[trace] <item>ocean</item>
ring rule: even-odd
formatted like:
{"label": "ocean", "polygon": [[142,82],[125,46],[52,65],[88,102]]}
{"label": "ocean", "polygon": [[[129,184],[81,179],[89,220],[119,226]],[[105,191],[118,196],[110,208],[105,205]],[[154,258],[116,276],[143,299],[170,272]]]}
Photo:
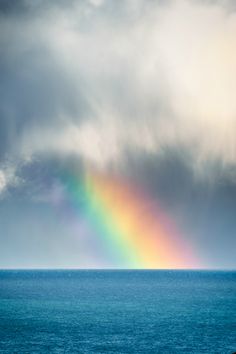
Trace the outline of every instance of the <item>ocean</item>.
{"label": "ocean", "polygon": [[236,271],[187,271],[111,270],[34,270],[30,271],[20,270],[1,270],[0,275],[0,353],[13,354],[75,353],[88,354],[97,353],[138,354],[161,353],[232,354],[236,349]]}

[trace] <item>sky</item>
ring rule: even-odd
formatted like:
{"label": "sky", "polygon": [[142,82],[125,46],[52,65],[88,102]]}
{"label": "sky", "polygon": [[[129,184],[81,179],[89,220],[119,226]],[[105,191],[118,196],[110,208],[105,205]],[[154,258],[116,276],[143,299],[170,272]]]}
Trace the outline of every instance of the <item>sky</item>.
{"label": "sky", "polygon": [[[0,0],[0,268],[193,268],[235,269],[236,229],[236,7],[234,1],[172,0],[58,0]],[[157,255],[156,263],[148,262]]]}

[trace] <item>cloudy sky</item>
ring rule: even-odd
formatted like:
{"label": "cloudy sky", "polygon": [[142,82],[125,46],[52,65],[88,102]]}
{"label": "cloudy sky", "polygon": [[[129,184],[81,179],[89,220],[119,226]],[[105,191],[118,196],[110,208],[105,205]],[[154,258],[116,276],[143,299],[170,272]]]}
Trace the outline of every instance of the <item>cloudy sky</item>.
{"label": "cloudy sky", "polygon": [[85,236],[82,228],[74,230],[74,217],[68,217],[61,202],[63,193],[62,174],[84,176],[89,169],[110,176],[116,176],[140,186],[162,206],[191,245],[199,260],[199,266],[205,268],[235,268],[236,230],[236,9],[234,1],[108,0],[11,0],[0,0],[0,264],[1,268],[64,267],[98,267],[113,266],[108,249],[106,254],[99,249],[98,240]]}

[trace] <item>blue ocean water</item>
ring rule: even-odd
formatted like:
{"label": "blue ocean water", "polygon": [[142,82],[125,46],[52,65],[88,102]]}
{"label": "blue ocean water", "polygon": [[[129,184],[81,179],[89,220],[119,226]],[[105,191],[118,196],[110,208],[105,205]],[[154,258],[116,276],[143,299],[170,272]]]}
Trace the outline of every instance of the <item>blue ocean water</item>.
{"label": "blue ocean water", "polygon": [[83,354],[102,353],[146,353],[195,353],[200,354],[233,353],[236,349],[236,272],[220,271],[128,271],[113,270],[99,271],[83,270],[51,271],[0,271],[0,353],[30,354],[35,353],[79,353]]}

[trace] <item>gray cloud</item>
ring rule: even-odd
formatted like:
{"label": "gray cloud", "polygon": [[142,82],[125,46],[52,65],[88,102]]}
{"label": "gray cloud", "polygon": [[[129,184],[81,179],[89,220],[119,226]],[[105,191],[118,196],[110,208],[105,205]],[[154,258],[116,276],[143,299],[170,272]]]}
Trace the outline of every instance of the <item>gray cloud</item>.
{"label": "gray cloud", "polygon": [[195,165],[200,165],[207,160],[220,160],[227,164],[235,164],[235,120],[236,112],[235,101],[236,49],[235,44],[236,18],[228,4],[188,1],[160,3],[137,1],[120,2],[92,1],[71,2],[69,7],[65,1],[51,3],[23,1],[13,6],[3,2],[2,7],[0,40],[2,51],[0,66],[1,74],[1,149],[2,159],[6,152],[27,160],[35,154],[78,155],[101,169],[111,162],[119,164],[127,147],[134,150],[143,149],[158,156],[165,146],[180,146],[192,152]]}
{"label": "gray cloud", "polygon": [[[7,192],[11,192],[15,200],[27,200],[40,205],[58,193],[59,177],[63,170],[82,172],[91,167],[124,176],[145,187],[151,195],[160,200],[176,221],[186,232],[210,264],[230,267],[234,264],[232,252],[236,227],[234,219],[235,202],[236,150],[236,22],[235,3],[231,1],[108,1],[104,0],[70,1],[0,1],[0,7],[0,190],[1,196],[11,200]],[[27,222],[22,213],[22,230],[26,230]]]}

